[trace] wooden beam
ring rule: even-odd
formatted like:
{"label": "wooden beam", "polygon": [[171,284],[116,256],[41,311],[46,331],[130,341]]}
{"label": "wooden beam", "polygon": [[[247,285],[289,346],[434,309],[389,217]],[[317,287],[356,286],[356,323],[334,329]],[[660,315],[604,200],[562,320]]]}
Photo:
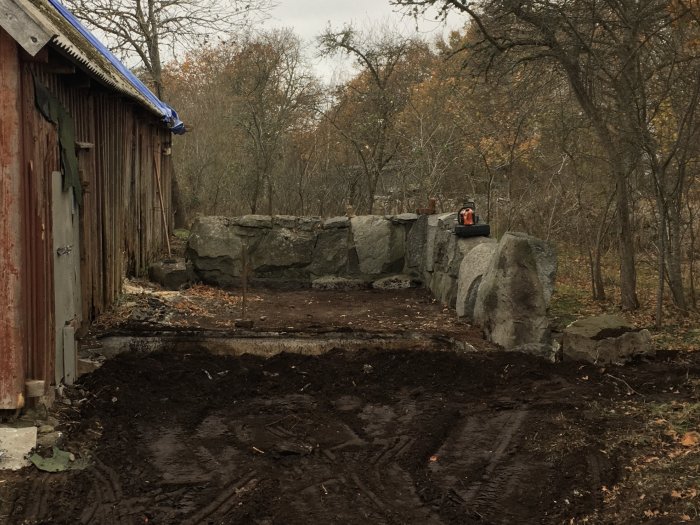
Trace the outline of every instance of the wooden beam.
{"label": "wooden beam", "polygon": [[54,35],[51,33],[51,29],[45,26],[33,12],[33,7],[27,2],[20,0],[0,0],[0,25],[29,55],[34,56],[45,46]]}

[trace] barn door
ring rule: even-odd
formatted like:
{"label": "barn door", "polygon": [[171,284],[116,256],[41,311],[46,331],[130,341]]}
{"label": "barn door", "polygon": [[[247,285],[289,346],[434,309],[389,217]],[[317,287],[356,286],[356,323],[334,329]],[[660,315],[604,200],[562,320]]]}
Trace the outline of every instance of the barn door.
{"label": "barn door", "polygon": [[55,324],[56,358],[56,385],[61,383],[72,384],[77,376],[77,346],[75,335],[81,320],[80,263],[79,210],[75,202],[72,188],[64,192],[62,174],[55,171],[52,175],[52,223],[54,255]]}

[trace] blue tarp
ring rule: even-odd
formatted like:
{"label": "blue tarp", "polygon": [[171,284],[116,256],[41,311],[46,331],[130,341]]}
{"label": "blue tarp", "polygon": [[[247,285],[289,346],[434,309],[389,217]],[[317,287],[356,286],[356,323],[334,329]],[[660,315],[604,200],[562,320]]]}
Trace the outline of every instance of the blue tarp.
{"label": "blue tarp", "polygon": [[155,106],[161,113],[171,132],[177,134],[181,134],[185,132],[185,127],[183,122],[179,118],[176,111],[170,106],[157,97],[125,66],[89,31],[81,24],[75,16],[56,0],[48,0],[51,5],[78,31],[86,38],[88,42],[104,56],[121,74],[132,86]]}

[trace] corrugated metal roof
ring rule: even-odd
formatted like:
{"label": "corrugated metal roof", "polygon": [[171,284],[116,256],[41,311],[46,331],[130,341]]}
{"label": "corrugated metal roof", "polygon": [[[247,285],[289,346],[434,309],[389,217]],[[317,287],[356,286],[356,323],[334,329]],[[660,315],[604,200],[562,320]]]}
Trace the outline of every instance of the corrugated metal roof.
{"label": "corrugated metal roof", "polygon": [[[56,0],[0,0],[3,13],[10,12],[14,9],[20,9],[25,21],[28,14],[34,24],[42,29],[47,35],[51,35],[50,42],[74,60],[100,81],[115,90],[133,99],[163,119],[174,133],[184,133],[184,126],[174,109],[159,99],[62,5]],[[9,33],[32,55],[38,52],[37,45],[24,45],[23,40],[28,44],[37,39],[26,40],[17,32],[23,30],[22,21],[13,20],[6,16],[0,19],[0,25]]]}

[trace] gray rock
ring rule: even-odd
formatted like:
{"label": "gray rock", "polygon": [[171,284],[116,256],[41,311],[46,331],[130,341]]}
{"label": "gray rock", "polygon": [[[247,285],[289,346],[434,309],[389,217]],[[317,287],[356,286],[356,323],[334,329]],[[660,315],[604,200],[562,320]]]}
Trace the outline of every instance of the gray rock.
{"label": "gray rock", "polygon": [[273,221],[271,216],[267,215],[248,215],[240,217],[233,219],[234,224],[246,228],[264,228],[268,229],[273,227]]}
{"label": "gray rock", "polygon": [[553,341],[552,343],[531,343],[520,345],[510,350],[512,352],[516,352],[531,355],[542,358],[553,363],[557,362],[560,358],[561,347],[558,342]]}
{"label": "gray rock", "polygon": [[303,231],[312,232],[321,229],[323,225],[323,220],[319,217],[299,217],[297,220],[298,228]]}
{"label": "gray rock", "polygon": [[[328,275],[342,275],[347,273],[348,265],[349,233],[346,227],[336,227],[331,229],[324,229],[319,232],[313,252],[313,256],[312,261],[309,267],[309,272],[313,275],[319,276]],[[346,219],[348,226],[350,221]]]}
{"label": "gray rock", "polygon": [[394,226],[389,220],[379,216],[358,216],[351,219],[353,245],[357,254],[360,273],[367,275],[379,275],[389,272],[403,269],[405,248],[405,228]]}
{"label": "gray rock", "polygon": [[149,266],[149,278],[152,282],[156,282],[168,290],[177,290],[191,283],[193,279],[192,269],[187,264],[184,259],[179,258],[174,260],[157,261]]}
{"label": "gray rock", "polygon": [[223,217],[201,217],[196,220],[192,228],[187,247],[187,257],[192,263],[195,275],[205,282],[216,285],[225,286],[231,285],[240,274],[242,246],[242,240],[236,233],[233,221]]}
{"label": "gray rock", "polygon": [[308,231],[292,230],[284,228],[275,228],[267,233],[251,254],[251,267],[256,274],[274,272],[275,270],[306,267],[311,263],[316,239],[315,233]]}
{"label": "gray rock", "polygon": [[369,286],[369,282],[359,279],[355,279],[333,276],[325,276],[312,280],[312,288],[318,290],[352,290],[367,289]]}
{"label": "gray rock", "polygon": [[640,355],[652,355],[654,351],[652,344],[650,332],[646,329],[638,330],[632,325],[619,317],[610,315],[603,315],[580,320],[573,323],[563,330],[563,355],[565,359],[585,361],[597,364],[623,364]]}
{"label": "gray rock", "polygon": [[405,213],[401,214],[388,217],[394,224],[411,224],[418,219],[418,215],[414,213]]}
{"label": "gray rock", "polygon": [[546,305],[549,306],[554,291],[557,269],[557,260],[556,249],[552,243],[533,237],[523,233],[514,233],[511,235],[520,235],[527,239],[530,244],[534,254],[537,266],[538,275],[543,287],[544,296]]}
{"label": "gray rock", "polygon": [[55,446],[60,446],[63,438],[63,433],[59,431],[51,431],[53,432],[44,433],[40,434],[37,438],[37,446],[41,448],[47,449],[51,449]]}
{"label": "gray rock", "polygon": [[382,290],[408,289],[416,287],[420,284],[416,279],[409,275],[400,274],[383,278],[375,281],[372,284],[372,288]]}
{"label": "gray rock", "polygon": [[457,249],[457,242],[458,238],[454,235],[453,224],[453,219],[457,217],[455,213],[449,213],[435,216],[435,221],[429,221],[429,227],[433,222],[437,222],[433,236],[432,247],[427,246],[428,251],[425,255],[432,255],[432,265],[430,271],[441,271],[450,273],[455,277],[458,275],[459,263],[458,262],[454,271],[450,271],[450,265],[454,258],[454,254]]}
{"label": "gray rock", "polygon": [[426,257],[425,253],[427,236],[428,222],[428,216],[422,215],[414,222],[407,232],[405,248],[406,264],[406,269],[416,273],[422,275],[425,269],[425,261]]}
{"label": "gray rock", "polygon": [[457,223],[457,212],[450,212],[437,215],[438,227],[439,229],[448,230],[452,230]]}
{"label": "gray rock", "polygon": [[447,273],[440,271],[436,271],[429,275],[430,279],[427,283],[429,289],[434,297],[442,304],[453,308],[456,306],[457,288],[457,279]]}
{"label": "gray rock", "polygon": [[536,257],[529,237],[525,235],[506,233],[500,241],[480,284],[474,309],[474,322],[483,328],[488,339],[506,349],[511,349],[525,344],[534,343],[549,344],[551,336],[544,290],[539,275]]}
{"label": "gray rock", "polygon": [[483,275],[489,267],[492,257],[496,250],[497,244],[494,239],[489,242],[484,242],[477,245],[467,252],[463,258],[460,267],[458,278],[458,285],[456,301],[456,308],[458,317],[465,317],[471,321],[474,319],[474,311],[478,290],[482,280]]}
{"label": "gray rock", "polygon": [[478,246],[484,244],[493,244],[495,251],[496,240],[488,237],[482,237],[460,238],[455,235],[451,235],[447,245],[446,258],[446,267],[447,273],[456,278],[459,278],[461,264],[465,256]]}
{"label": "gray rock", "polygon": [[322,225],[323,229],[350,228],[350,219],[345,216],[340,216],[338,217],[333,217],[325,220]]}
{"label": "gray rock", "polygon": [[223,217],[200,217],[194,222],[188,242],[188,249],[194,252],[198,257],[211,258],[228,257],[233,260],[240,256],[241,242],[232,227],[233,223],[230,219]]}
{"label": "gray rock", "polygon": [[297,226],[297,216],[279,215],[274,215],[272,221],[273,227],[277,226],[282,228],[295,229]]}
{"label": "gray rock", "polygon": [[438,215],[429,215],[427,218],[425,241],[425,247],[423,255],[424,259],[424,263],[423,266],[424,272],[431,272],[434,270],[435,252],[435,244],[438,225]]}

